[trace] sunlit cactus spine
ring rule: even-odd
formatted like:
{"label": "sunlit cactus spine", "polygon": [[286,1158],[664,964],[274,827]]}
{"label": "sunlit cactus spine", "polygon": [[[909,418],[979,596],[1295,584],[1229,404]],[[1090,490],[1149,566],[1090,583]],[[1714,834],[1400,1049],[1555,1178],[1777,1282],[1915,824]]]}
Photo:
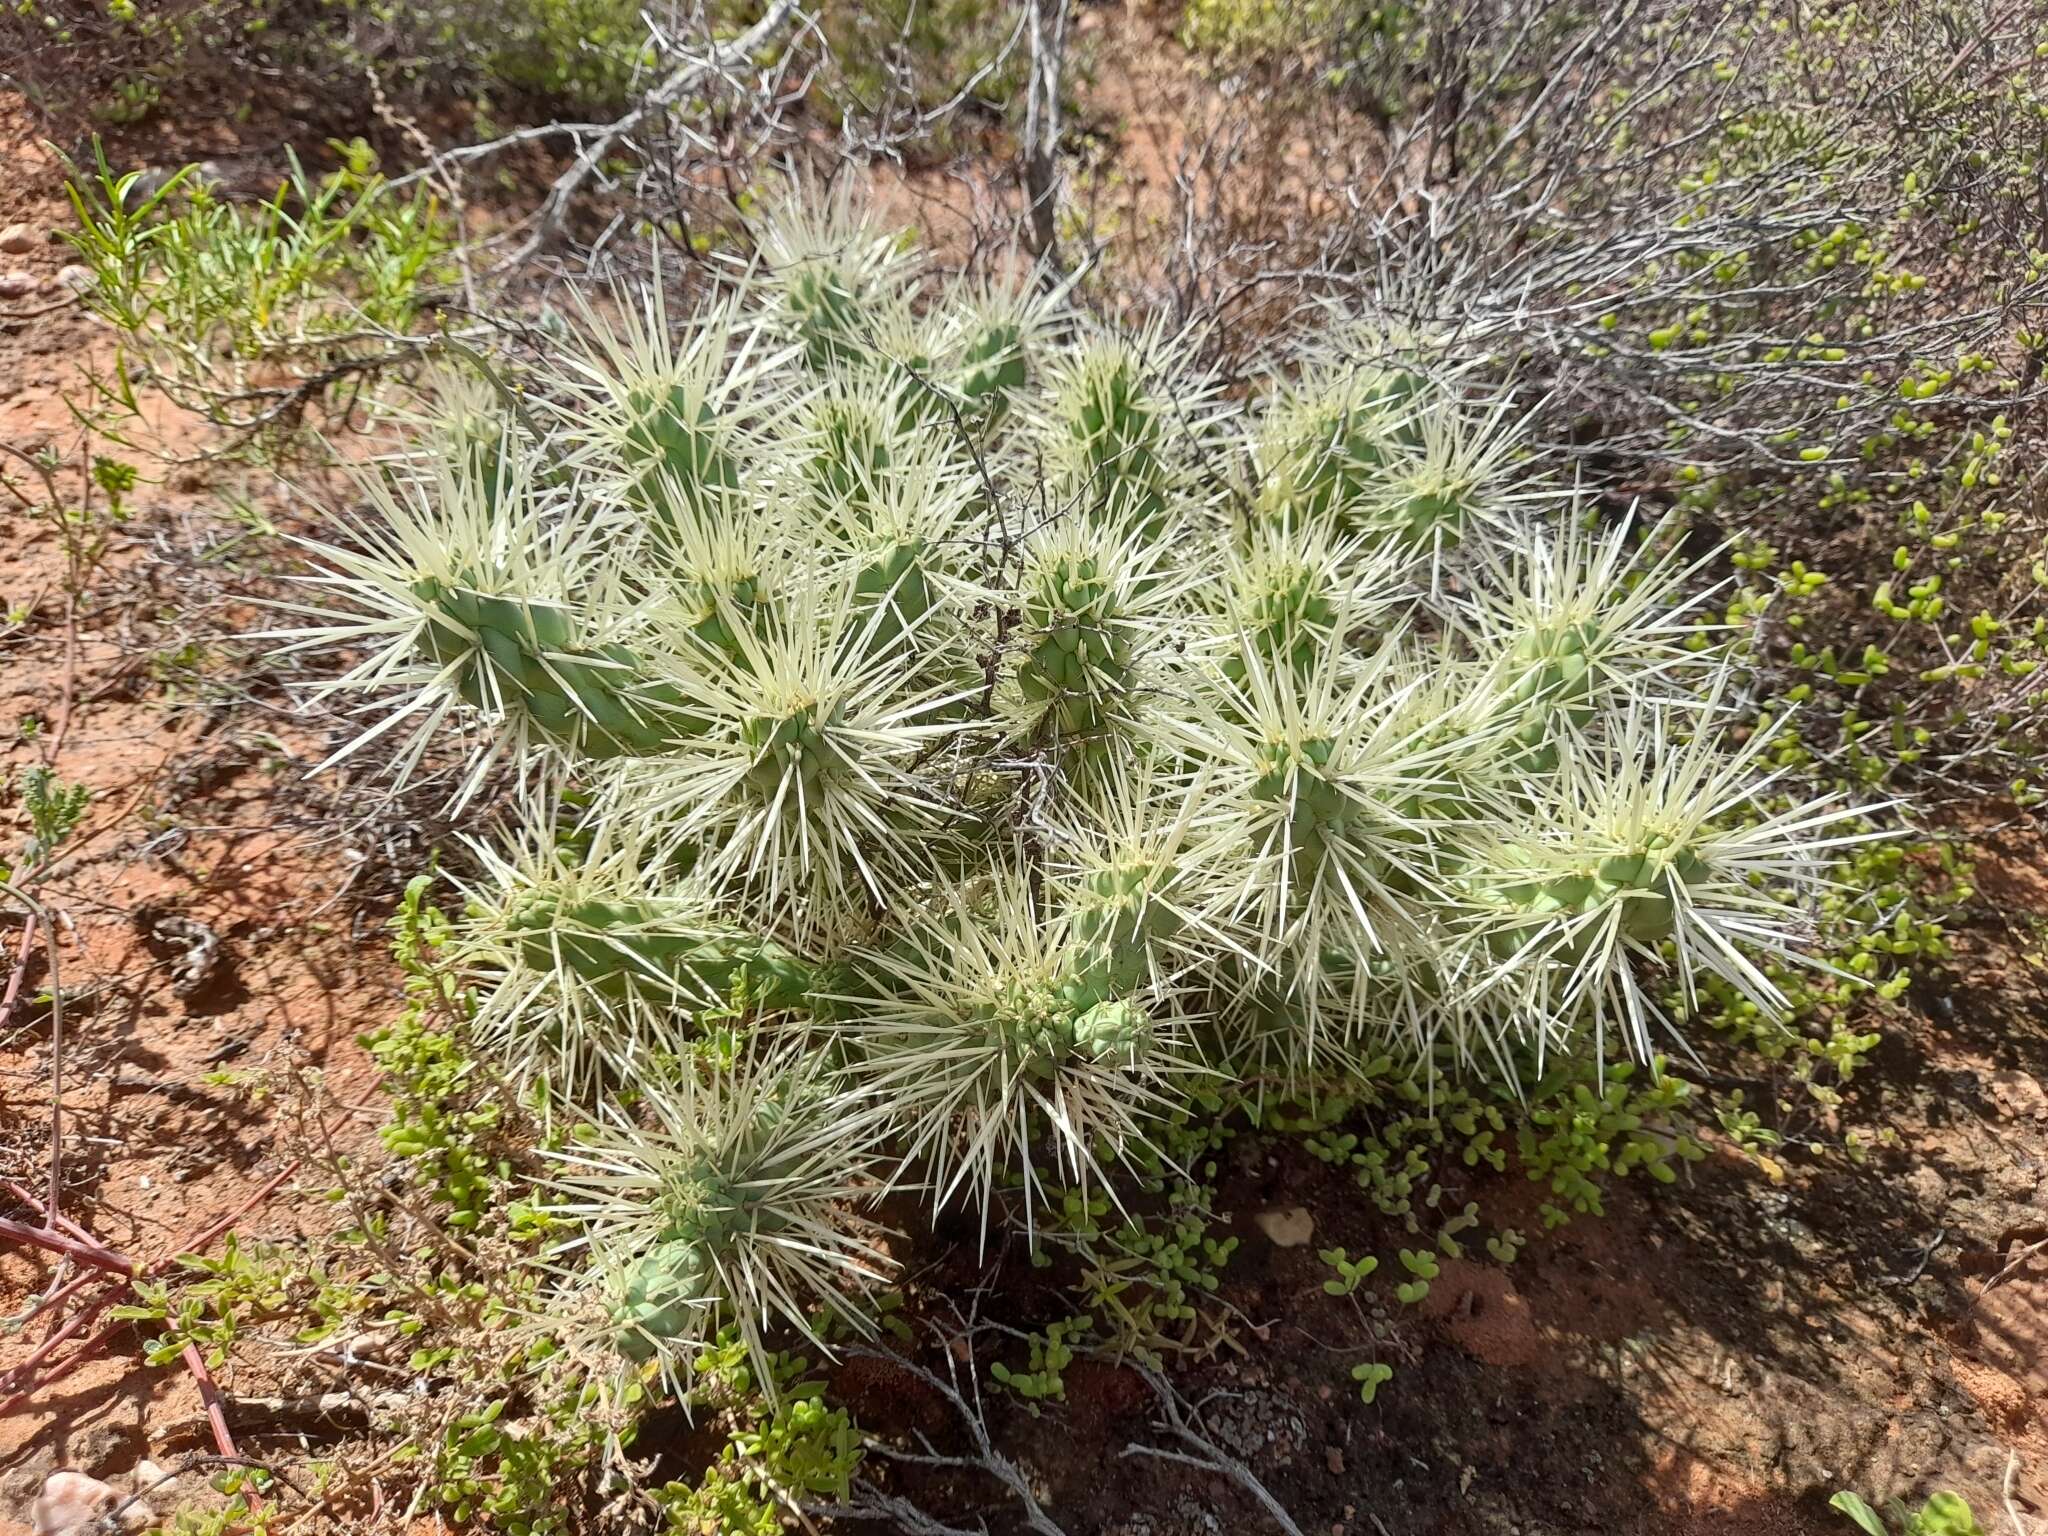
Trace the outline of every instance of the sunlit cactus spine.
{"label": "sunlit cactus spine", "polygon": [[984,428],[999,425],[1032,386],[1044,364],[1064,301],[1064,287],[1049,287],[1042,270],[1026,266],[1006,277],[963,283],[958,302],[940,312],[945,330],[943,381],[969,421]]}
{"label": "sunlit cactus spine", "polygon": [[1704,561],[1682,562],[1674,549],[1660,549],[1662,528],[1640,528],[1625,518],[1603,533],[1588,527],[1573,513],[1519,548],[1489,555],[1489,579],[1461,605],[1477,632],[1478,651],[1495,659],[1501,708],[1520,713],[1516,735],[1541,763],[1554,767],[1552,736],[1589,731],[1633,698],[1656,698],[1681,708],[1693,704],[1712,672],[1712,657],[1701,657],[1708,631],[1698,616],[1698,576]]}
{"label": "sunlit cactus spine", "polygon": [[1145,748],[1156,732],[1172,665],[1193,637],[1187,578],[1163,541],[1119,530],[1099,516],[1073,513],[1043,525],[1025,537],[1014,577],[1011,617],[1003,642],[1007,671],[995,704],[1014,741],[1044,754],[1061,781],[1083,791]]}
{"label": "sunlit cactus spine", "polygon": [[1494,541],[1511,543],[1527,529],[1528,517],[1547,502],[1556,502],[1558,492],[1523,472],[1516,462],[1525,451],[1506,399],[1487,405],[1468,405],[1454,399],[1419,414],[1413,442],[1394,451],[1351,515],[1351,526],[1375,544],[1422,560],[1436,585],[1446,557],[1472,543],[1484,548]]}
{"label": "sunlit cactus spine", "polygon": [[797,422],[801,526],[821,567],[834,567],[835,578],[850,574],[858,605],[883,613],[868,642],[880,648],[903,644],[927,654],[958,638],[959,626],[943,602],[942,588],[963,579],[966,543],[974,532],[971,521],[980,494],[973,468],[947,428],[918,423],[914,407],[917,385],[882,385],[839,376],[827,382],[802,408]]}
{"label": "sunlit cactus spine", "polygon": [[737,927],[700,881],[648,862],[639,849],[563,839],[555,805],[529,803],[510,834],[474,843],[480,877],[461,882],[466,909],[455,929],[454,961],[480,994],[472,1029],[479,1044],[547,1101],[585,1102],[608,1082],[633,1080],[654,1064],[685,1050],[695,1037],[692,1017],[726,1008],[739,996],[757,1013],[800,1009],[812,985],[811,967],[776,939]]}
{"label": "sunlit cactus spine", "polygon": [[841,1028],[852,1048],[852,1073],[878,1100],[893,1106],[909,1169],[926,1169],[940,1202],[960,1195],[985,1212],[1006,1180],[1022,1185],[1028,1210],[1044,1179],[1037,1156],[1060,1184],[1099,1185],[1107,1176],[1101,1159],[1124,1160],[1145,1141],[1147,1123],[1173,1111],[1177,1079],[1197,1069],[1186,1035],[1185,1001],[1176,983],[1115,975],[1098,963],[1100,935],[1084,939],[1074,914],[1050,908],[1013,872],[1003,872],[906,928],[896,942],[858,952],[851,965],[870,982],[865,994],[850,999]]}
{"label": "sunlit cactus spine", "polygon": [[757,632],[729,610],[722,619],[735,653],[705,650],[672,658],[672,682],[704,723],[683,750],[619,766],[598,780],[597,814],[603,818],[640,820],[665,854],[688,854],[699,874],[740,910],[796,924],[807,931],[859,907],[886,907],[902,890],[927,876],[926,842],[936,834],[948,808],[941,787],[915,776],[914,764],[964,727],[948,709],[959,693],[946,676],[907,686],[917,669],[907,643],[880,644],[889,612],[863,602],[842,573],[813,585]]}
{"label": "sunlit cactus spine", "polygon": [[[761,1367],[766,1365],[768,1335],[777,1328],[813,1337],[821,1313],[858,1330],[869,1326],[858,1299],[892,1269],[873,1232],[850,1228],[846,1212],[868,1192],[873,1105],[848,1093],[799,1042],[744,1050],[730,1066],[701,1057],[681,1059],[665,1076],[642,1077],[647,1118],[609,1114],[559,1153],[557,1216],[583,1226],[565,1248],[586,1251],[602,1295],[608,1345],[630,1365],[655,1371],[675,1389],[687,1383],[696,1357],[726,1325],[737,1329]],[[758,1369],[765,1390],[773,1391],[772,1373]]]}

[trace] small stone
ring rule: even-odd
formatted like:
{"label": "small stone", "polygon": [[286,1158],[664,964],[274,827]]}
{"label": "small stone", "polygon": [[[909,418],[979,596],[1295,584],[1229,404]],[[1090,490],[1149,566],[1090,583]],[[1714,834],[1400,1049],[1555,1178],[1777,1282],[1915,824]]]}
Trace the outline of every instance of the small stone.
{"label": "small stone", "polygon": [[344,1360],[385,1363],[390,1360],[397,1336],[389,1331],[365,1330],[354,1335],[341,1347]]}
{"label": "small stone", "polygon": [[82,293],[93,287],[95,282],[94,273],[90,267],[80,264],[70,264],[61,268],[55,276],[55,284],[70,291]]}
{"label": "small stone", "polygon": [[30,1510],[34,1536],[86,1536],[87,1532],[102,1530],[140,1532],[156,1524],[154,1514],[140,1499],[124,1499],[113,1487],[85,1474],[66,1470],[51,1474]]}
{"label": "small stone", "polygon": [[1330,1474],[1334,1476],[1341,1476],[1346,1468],[1342,1450],[1336,1447],[1328,1447],[1326,1451],[1326,1465]]}
{"label": "small stone", "polygon": [[20,271],[9,271],[0,274],[0,299],[14,300],[25,297],[32,293],[38,284],[34,275]]}
{"label": "small stone", "polygon": [[27,224],[15,223],[0,229],[0,252],[17,255],[28,253],[36,247],[38,240],[36,231]]}
{"label": "small stone", "polygon": [[145,1498],[171,1488],[175,1482],[177,1474],[168,1471],[146,1457],[137,1463],[130,1477],[131,1488],[138,1498]]}
{"label": "small stone", "polygon": [[1311,1241],[1314,1230],[1314,1221],[1310,1212],[1302,1206],[1264,1210],[1255,1216],[1255,1223],[1275,1246],[1281,1248],[1294,1248],[1303,1246]]}

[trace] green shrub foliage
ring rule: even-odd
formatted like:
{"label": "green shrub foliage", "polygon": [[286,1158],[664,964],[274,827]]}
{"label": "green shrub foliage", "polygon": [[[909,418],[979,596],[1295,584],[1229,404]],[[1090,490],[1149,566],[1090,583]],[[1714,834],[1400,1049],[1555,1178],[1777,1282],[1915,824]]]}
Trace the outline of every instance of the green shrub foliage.
{"label": "green shrub foliage", "polygon": [[682,318],[659,293],[618,295],[564,331],[559,352],[489,392],[451,386],[445,427],[366,483],[370,523],[326,562],[304,645],[348,645],[357,659],[336,684],[372,721],[354,747],[413,773],[461,737],[475,748],[459,795],[515,780],[510,831],[482,837],[455,945],[476,984],[479,1044],[590,1129],[562,1154],[566,1209],[599,1261],[565,1284],[627,1366],[682,1375],[719,1328],[850,1318],[888,1260],[860,1223],[871,1196],[894,1191],[1030,1225],[1053,1190],[1115,1189],[1197,1094],[1285,1095],[1425,1055],[1509,1079],[1563,1058],[1647,1057],[1695,1002],[1784,1005],[1774,980],[1805,939],[1827,848],[1854,839],[1850,806],[1803,801],[1759,768],[1770,734],[1738,728],[1729,666],[1669,530],[1594,512],[1524,449],[1509,399],[1438,342],[1334,312],[1246,392],[1203,373],[1198,336],[1105,326],[1025,270],[1006,283],[951,280],[843,200],[781,211],[749,275]]}

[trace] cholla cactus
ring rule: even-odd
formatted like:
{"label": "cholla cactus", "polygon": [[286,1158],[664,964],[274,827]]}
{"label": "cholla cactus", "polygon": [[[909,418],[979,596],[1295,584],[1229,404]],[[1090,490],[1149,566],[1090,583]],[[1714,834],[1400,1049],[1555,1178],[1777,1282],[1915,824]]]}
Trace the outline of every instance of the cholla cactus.
{"label": "cholla cactus", "polygon": [[[625,296],[563,353],[526,370],[517,412],[478,390],[449,390],[446,423],[365,483],[376,526],[326,559],[317,624],[296,638],[355,652],[332,689],[365,697],[365,745],[409,726],[396,768],[413,770],[434,727],[459,721],[542,789],[518,839],[479,855],[463,952],[479,988],[478,1039],[567,1113],[599,1117],[573,1177],[617,1348],[674,1372],[717,1315],[765,1334],[845,1298],[869,1267],[851,1213],[881,1189],[1030,1216],[1047,1183],[1114,1186],[1199,1083],[1259,1095],[1448,1046],[1475,1071],[1513,1072],[1529,1053],[1649,1051],[1658,1002],[1715,975],[1772,1008],[1766,962],[1796,954],[1821,849],[1847,839],[1844,806],[1765,805],[1759,741],[1735,745],[1718,702],[1728,663],[1694,616],[1699,574],[1626,519],[1601,527],[1519,440],[1515,405],[1440,337],[1393,338],[1367,315],[1237,404],[1200,372],[1190,338],[1108,328],[1026,273],[985,285],[942,281],[846,195],[778,211],[750,271],[681,320],[668,298]],[[690,1065],[707,1030],[790,1039],[709,1077]],[[601,1109],[628,1082],[637,1107]]]}
{"label": "cholla cactus", "polygon": [[1228,680],[1242,683],[1248,649],[1269,667],[1304,674],[1347,639],[1367,649],[1381,633],[1397,626],[1401,612],[1415,601],[1415,592],[1403,579],[1403,561],[1360,537],[1339,532],[1332,514],[1290,511],[1258,522],[1226,553],[1220,593],[1222,634],[1242,648],[1227,652],[1221,665]]}
{"label": "cholla cactus", "polygon": [[1015,670],[995,702],[1016,741],[1048,750],[1073,781],[1093,780],[1107,764],[1138,750],[1151,733],[1158,691],[1166,682],[1160,665],[1175,642],[1174,622],[1185,619],[1186,578],[1171,570],[1167,545],[1159,539],[1119,530],[1103,517],[1076,511],[1032,532],[1025,540],[1014,592],[1018,603]]}
{"label": "cholla cactus", "polygon": [[1416,445],[1430,385],[1412,372],[1373,360],[1381,350],[1355,334],[1308,363],[1297,377],[1278,377],[1249,445],[1254,510],[1259,519],[1308,526],[1329,519],[1350,524],[1383,486],[1388,466]]}
{"label": "cholla cactus", "polygon": [[1609,744],[1567,743],[1556,772],[1533,781],[1534,803],[1510,834],[1475,852],[1459,880],[1470,904],[1467,922],[1494,963],[1474,968],[1482,990],[1500,993],[1505,1012],[1547,1048],[1570,1047],[1577,1031],[1589,1024],[1597,1041],[1618,1030],[1631,1052],[1647,1056],[1659,1009],[1640,972],[1672,971],[1689,1008],[1701,974],[1718,975],[1765,1012],[1781,1010],[1785,1001],[1751,956],[1794,953],[1810,920],[1809,909],[1785,901],[1786,892],[1816,892],[1821,881],[1818,855],[1877,834],[1844,830],[1860,811],[1828,801],[1777,811],[1767,808],[1771,779],[1755,771],[1771,733],[1761,733],[1732,753],[1699,730],[1674,744],[1665,714],[1640,704],[1631,706]]}
{"label": "cholla cactus", "polygon": [[1425,561],[1434,586],[1446,555],[1471,543],[1512,542],[1527,528],[1526,515],[1558,497],[1554,488],[1532,484],[1516,465],[1523,449],[1510,420],[1511,402],[1504,399],[1481,411],[1450,400],[1420,414],[1414,429],[1415,442],[1392,453],[1351,514],[1353,525],[1375,543]]}
{"label": "cholla cactus", "polygon": [[[844,1032],[854,1048],[855,1074],[898,1116],[908,1169],[928,1169],[940,1202],[963,1190],[985,1211],[1004,1177],[1022,1182],[1027,1216],[1045,1173],[1081,1186],[1102,1181],[1101,1155],[1124,1160],[1143,1139],[1144,1123],[1175,1108],[1174,1078],[1195,1068],[1185,1034],[1187,1001],[1175,977],[1122,975],[1101,957],[1114,939],[1076,912],[1047,911],[1014,871],[1001,871],[987,888],[959,897],[931,918],[910,924],[895,942],[862,950],[851,963],[866,985],[849,1004]],[[1050,1155],[1051,1168],[1040,1170],[1033,1154]]]}
{"label": "cholla cactus", "polygon": [[476,1041],[506,1064],[516,1079],[573,1102],[586,1102],[607,1082],[631,1080],[689,1048],[691,1016],[723,1008],[739,993],[757,1009],[797,1008],[811,988],[810,968],[787,947],[733,924],[703,882],[690,876],[663,879],[636,848],[611,846],[601,833],[597,847],[577,847],[556,837],[556,807],[529,803],[512,838],[474,845],[481,876],[463,884],[466,912],[458,931],[457,961],[479,986]]}
{"label": "cholla cactus", "polygon": [[664,854],[689,856],[700,875],[745,910],[814,927],[864,902],[882,906],[927,876],[927,842],[948,810],[940,796],[912,772],[913,763],[962,728],[946,711],[958,698],[941,682],[905,689],[908,647],[880,643],[891,611],[860,603],[858,585],[823,578],[757,630],[728,606],[719,615],[733,653],[708,648],[673,659],[670,684],[702,721],[702,728],[675,750],[630,764],[606,780],[600,805],[606,823],[635,819],[652,828]]}
{"label": "cholla cactus", "polygon": [[686,519],[714,516],[737,492],[753,457],[748,437],[763,415],[788,407],[789,391],[777,388],[779,367],[788,361],[759,326],[729,304],[712,306],[679,331],[670,324],[662,291],[656,286],[636,303],[622,294],[608,316],[585,307],[579,343],[565,357],[575,389],[565,401],[565,437],[599,468],[597,492],[645,514],[614,530],[615,535],[663,546]]}
{"label": "cholla cactus", "polygon": [[1028,388],[1062,306],[1066,288],[1050,286],[1041,271],[1028,270],[1010,280],[996,279],[962,284],[955,303],[940,311],[944,328],[938,352],[945,365],[944,384],[971,419],[991,425],[999,424]]}
{"label": "cholla cactus", "polygon": [[771,321],[781,335],[798,345],[812,367],[823,369],[838,365],[865,366],[892,355],[873,346],[876,329],[903,317],[918,264],[903,233],[880,224],[864,207],[858,190],[850,179],[829,194],[808,193],[798,187],[764,218],[758,233],[763,270],[761,289]]}
{"label": "cholla cactus", "polygon": [[1652,696],[1683,709],[1696,697],[1700,680],[1712,674],[1699,649],[1709,634],[1693,612],[1704,597],[1694,586],[1704,561],[1683,565],[1673,550],[1653,551],[1661,530],[1651,529],[1640,545],[1631,519],[1598,534],[1573,515],[1523,549],[1488,553],[1488,581],[1473,592],[1467,608],[1478,631],[1476,650],[1498,661],[1505,706],[1525,711],[1520,730],[1527,741],[1540,741],[1561,727],[1589,729],[1618,703]]}
{"label": "cholla cactus", "polygon": [[815,1339],[813,1317],[821,1308],[857,1329],[867,1324],[853,1298],[889,1272],[886,1255],[845,1221],[846,1207],[866,1193],[873,1108],[834,1083],[800,1042],[747,1053],[729,1070],[687,1060],[665,1078],[643,1079],[650,1123],[611,1114],[557,1157],[564,1167],[555,1214],[582,1228],[556,1255],[586,1249],[607,1307],[612,1345],[633,1365],[654,1364],[673,1387],[687,1380],[693,1357],[729,1323],[761,1359],[769,1330],[784,1326]]}
{"label": "cholla cactus", "polygon": [[1157,544],[1203,508],[1191,494],[1212,423],[1211,384],[1188,367],[1193,343],[1156,326],[1136,334],[1090,331],[1055,356],[1039,429],[1039,448],[1051,473],[1048,489],[1053,512],[1084,512],[1111,529]]}
{"label": "cholla cactus", "polygon": [[1228,909],[1234,825],[1214,771],[1180,772],[1153,756],[1128,765],[1119,759],[1094,802],[1071,798],[1055,813],[1059,824],[1045,828],[1053,850],[1047,874],[1071,920],[1081,960],[1112,988],[1126,993],[1147,984],[1163,993],[1181,986],[1184,978],[1211,970],[1225,954],[1256,962]]}
{"label": "cholla cactus", "polygon": [[[505,462],[517,442],[508,432],[487,455],[468,437],[461,456],[434,465],[428,474],[364,481],[373,516],[357,548],[320,547],[329,569],[311,579],[327,596],[302,608],[323,622],[284,634],[293,646],[369,647],[369,653],[322,690],[373,695],[363,708],[385,715],[335,755],[338,759],[410,724],[398,766],[409,773],[444,718],[465,707],[498,723],[500,748],[524,766],[549,751],[595,760],[667,751],[694,733],[700,724],[645,653],[649,633],[599,554],[600,530],[560,519],[554,495]],[[464,798],[482,782],[482,761],[465,782]]]}

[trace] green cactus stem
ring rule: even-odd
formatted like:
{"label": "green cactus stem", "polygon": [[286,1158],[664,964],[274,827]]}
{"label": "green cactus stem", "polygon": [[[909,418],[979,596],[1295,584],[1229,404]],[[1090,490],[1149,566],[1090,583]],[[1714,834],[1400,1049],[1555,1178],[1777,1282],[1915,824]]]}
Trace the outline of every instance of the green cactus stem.
{"label": "green cactus stem", "polygon": [[515,711],[547,739],[587,757],[651,756],[677,750],[702,729],[674,687],[652,678],[642,661],[627,647],[612,642],[592,648],[577,644],[572,612],[560,604],[483,593],[429,576],[414,581],[411,591],[428,616],[417,643],[424,658],[441,667],[456,669],[453,683],[460,696],[474,707]]}

